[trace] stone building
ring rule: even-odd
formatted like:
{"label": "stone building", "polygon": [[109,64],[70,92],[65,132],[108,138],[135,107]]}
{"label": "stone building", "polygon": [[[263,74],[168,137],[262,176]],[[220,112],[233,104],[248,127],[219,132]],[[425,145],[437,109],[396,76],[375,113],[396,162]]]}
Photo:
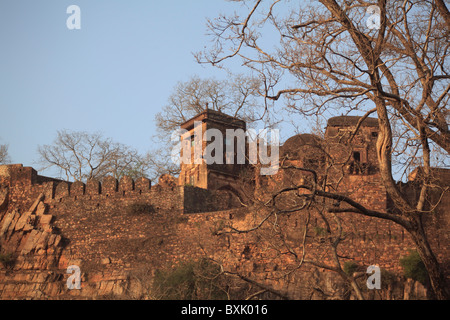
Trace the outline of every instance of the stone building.
{"label": "stone building", "polygon": [[[318,185],[326,184],[325,191],[336,192],[351,196],[354,200],[375,209],[382,210],[387,210],[387,195],[382,185],[378,169],[378,162],[376,152],[376,141],[378,134],[378,124],[376,118],[368,118],[363,121],[355,133],[355,129],[361,117],[349,116],[340,116],[329,119],[323,137],[306,133],[296,135],[287,139],[280,149],[280,165],[286,169],[281,170],[273,177],[260,178],[260,188],[273,192],[283,187],[292,187],[312,180],[314,170]],[[303,168],[308,170],[299,170],[292,167]]]}
{"label": "stone building", "polygon": [[[138,298],[151,298],[151,294],[144,288],[142,274],[153,276],[157,269],[171,267],[182,261],[205,257],[224,262],[224,267],[267,285],[296,299],[325,298],[343,298],[344,286],[335,284],[333,274],[318,268],[297,270],[302,251],[307,259],[319,259],[323,263],[333,264],[333,257],[324,244],[324,213],[279,215],[273,228],[267,228],[267,233],[217,234],[225,225],[240,229],[253,227],[260,219],[251,203],[244,200],[270,199],[271,192],[298,185],[320,184],[326,190],[346,195],[373,210],[389,210],[391,205],[378,171],[375,146],[378,132],[377,119],[366,118],[355,135],[354,130],[360,117],[336,117],[329,119],[323,138],[309,133],[290,137],[280,148],[280,170],[273,176],[258,175],[258,165],[242,164],[208,164],[203,161],[182,163],[177,185],[166,175],[154,184],[144,178],[134,180],[124,176],[120,181],[110,177],[103,180],[72,183],[39,175],[33,168],[16,165],[0,166],[0,255],[11,258],[0,267],[0,299],[18,298],[57,299],[117,297]],[[342,213],[340,217],[345,238],[338,250],[343,260],[365,266],[375,264],[397,275],[401,274],[399,259],[415,246],[408,234],[399,226],[390,221]],[[431,212],[424,217],[431,245],[444,269],[449,275],[449,169],[433,169],[434,178],[427,207]],[[194,161],[196,145],[202,155],[209,143],[195,135],[195,122],[199,123],[203,133],[208,129],[215,129],[226,139],[226,129],[246,131],[245,121],[211,110],[206,110],[181,126],[184,131],[181,143],[189,143],[189,158]],[[413,202],[417,196],[417,182],[424,173],[418,168],[411,176],[411,181],[397,185]],[[72,264],[81,268],[81,290],[69,290],[66,285],[67,269]],[[236,156],[239,150],[235,149],[231,154],[214,154],[218,157]],[[317,286],[327,294],[317,296]],[[339,208],[341,203],[325,203]],[[250,197],[240,197],[245,190]],[[270,242],[262,241],[270,234]],[[394,297],[392,287],[388,297]],[[240,199],[230,198],[230,193]],[[231,141],[223,141],[225,147]]]}
{"label": "stone building", "polygon": [[[214,110],[206,109],[205,111],[188,120],[180,126],[183,131],[181,136],[180,173],[178,179],[180,186],[188,185],[220,193],[224,198],[228,198],[227,202],[231,205],[238,205],[239,200],[242,196],[241,173],[248,168],[246,156],[247,149],[245,148],[246,142],[245,134],[246,128],[246,123],[242,120]],[[244,157],[244,162],[238,160],[238,155],[239,151]],[[211,143],[215,143],[216,148],[208,149]],[[205,160],[208,156],[212,159],[211,164]],[[224,139],[218,142],[217,139]],[[188,155],[182,153],[184,152],[189,153]]]}

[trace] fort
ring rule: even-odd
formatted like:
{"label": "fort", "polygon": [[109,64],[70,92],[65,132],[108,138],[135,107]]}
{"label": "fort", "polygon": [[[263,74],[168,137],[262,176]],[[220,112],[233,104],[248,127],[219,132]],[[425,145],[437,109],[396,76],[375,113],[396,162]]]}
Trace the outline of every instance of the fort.
{"label": "fort", "polygon": [[[335,219],[327,213],[313,210],[278,214],[276,224],[265,225],[253,232],[226,232],[226,230],[249,230],[261,222],[268,208],[257,204],[264,203],[278,190],[298,185],[323,185],[334,192],[348,196],[370,209],[388,212],[393,206],[382,183],[378,169],[375,145],[378,133],[377,119],[368,118],[361,122],[359,117],[342,116],[329,119],[324,137],[308,134],[299,134],[288,139],[280,148],[280,169],[273,177],[259,174],[260,165],[232,164],[182,163],[179,178],[162,175],[156,185],[146,178],[132,179],[124,175],[119,181],[109,176],[101,181],[69,182],[39,175],[33,168],[17,164],[0,166],[0,252],[5,259],[0,267],[0,299],[73,299],[118,298],[147,299],[153,297],[143,278],[151,280],[157,270],[174,267],[181,262],[204,257],[220,262],[225,269],[272,288],[295,299],[344,299],[347,291],[335,273],[322,267],[303,264],[306,260],[320,261],[324,265],[333,265],[333,254],[327,245],[325,230],[342,230],[344,234],[338,252],[341,259],[362,267],[377,265],[398,279],[382,290],[368,292],[367,296],[402,299],[408,297],[427,298],[426,288],[416,282],[404,279],[399,261],[414,245],[408,233],[391,221],[367,217],[348,212]],[[433,185],[428,196],[430,211],[423,217],[431,246],[448,278],[449,272],[449,170],[433,169]],[[206,110],[181,126],[190,133],[194,122],[200,120],[205,129],[214,128],[223,132],[230,128],[245,128],[245,122],[212,110]],[[423,173],[418,167],[406,183],[399,182],[398,187],[413,201],[418,197],[415,182]],[[66,287],[67,267],[78,265],[81,271],[81,290],[71,290]],[[289,195],[278,202],[280,213],[293,206]],[[334,201],[330,206],[338,207],[343,205]],[[202,141],[201,149],[206,148],[208,142]]]}

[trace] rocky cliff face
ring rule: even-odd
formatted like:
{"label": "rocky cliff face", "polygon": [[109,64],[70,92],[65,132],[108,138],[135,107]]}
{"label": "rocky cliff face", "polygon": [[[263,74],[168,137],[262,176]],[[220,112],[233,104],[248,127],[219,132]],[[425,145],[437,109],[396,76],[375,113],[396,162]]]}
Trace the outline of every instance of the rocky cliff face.
{"label": "rocky cliff face", "polygon": [[61,286],[56,282],[60,277],[60,273],[56,271],[62,248],[61,241],[62,237],[54,231],[52,220],[53,216],[47,213],[47,206],[43,201],[45,196],[41,193],[28,210],[22,213],[16,208],[6,211],[1,220],[0,228],[1,252],[3,259],[3,268],[0,272],[0,289],[2,293],[2,298],[11,298],[23,296],[34,298],[39,298],[48,295],[57,295],[61,290]]}

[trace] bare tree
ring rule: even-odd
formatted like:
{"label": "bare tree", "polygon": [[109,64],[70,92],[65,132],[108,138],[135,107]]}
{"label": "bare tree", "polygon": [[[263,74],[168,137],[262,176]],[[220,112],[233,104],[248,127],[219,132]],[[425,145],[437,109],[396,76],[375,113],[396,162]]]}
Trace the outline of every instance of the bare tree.
{"label": "bare tree", "polygon": [[119,180],[123,175],[141,176],[145,176],[146,165],[143,159],[136,150],[128,146],[113,141],[109,138],[104,138],[100,133],[75,132],[63,130],[57,132],[57,137],[52,145],[47,145],[39,146],[38,150],[40,157],[40,161],[43,165],[42,170],[55,167],[60,171],[60,175],[67,180],[84,181],[91,179],[101,179],[108,175],[113,176]]}
{"label": "bare tree", "polygon": [[[377,0],[375,14],[368,16],[365,11],[373,4],[366,1],[322,0],[315,3],[304,2],[297,7],[283,6],[284,1],[278,0],[269,3],[256,0],[251,6],[247,15],[222,16],[208,23],[215,42],[210,51],[197,54],[199,62],[222,66],[229,59],[241,59],[243,64],[258,73],[266,100],[285,101],[288,108],[306,116],[327,113],[331,115],[357,113],[364,116],[377,115],[380,130],[377,142],[378,163],[383,184],[396,208],[393,212],[380,212],[366,208],[350,198],[322,190],[310,190],[314,195],[346,202],[354,213],[381,219],[387,219],[399,224],[409,232],[428,271],[432,287],[438,299],[448,298],[443,273],[427,239],[422,221],[423,214],[427,212],[425,198],[431,186],[430,175],[434,151],[439,150],[448,159],[450,148],[450,132],[448,126],[448,106],[450,86],[449,56],[450,34],[448,9],[442,0],[425,1],[413,0],[397,1]],[[418,200],[414,203],[409,202],[396,183],[393,174],[393,156],[411,155],[396,163],[403,163],[403,170],[411,170],[412,166],[420,165],[424,172]],[[379,28],[370,28],[366,21],[379,18]],[[276,47],[264,36],[270,30],[271,39],[276,40]],[[251,1],[235,1],[247,4]]]}
{"label": "bare tree", "polygon": [[175,87],[173,92],[169,98],[168,104],[164,107],[162,111],[155,116],[157,128],[164,137],[171,134],[174,130],[178,129],[180,125],[196,115],[204,111],[208,108],[214,110],[223,112],[243,119],[248,122],[252,122],[260,119],[264,116],[258,112],[259,83],[256,79],[246,76],[238,75],[226,80],[219,80],[212,78],[203,79],[197,76],[193,76],[187,82],[179,82]]}
{"label": "bare tree", "polygon": [[167,147],[168,143],[165,143],[165,147],[161,147],[153,150],[147,153],[143,159],[146,166],[146,171],[149,179],[153,181],[157,181],[160,176],[164,174],[168,174],[175,177],[179,174],[180,170],[180,166],[176,162],[172,160],[171,147]]}
{"label": "bare tree", "polygon": [[8,145],[0,145],[0,164],[6,164],[10,162],[10,160],[8,152]]}
{"label": "bare tree", "polygon": [[153,179],[157,179],[162,174],[178,175],[180,170],[179,166],[173,162],[171,153],[178,141],[171,141],[173,135],[180,127],[180,125],[207,109],[223,112],[240,118],[250,123],[261,120],[265,118],[264,110],[260,106],[261,95],[259,93],[259,81],[249,76],[239,74],[224,80],[220,80],[213,78],[201,78],[198,76],[193,76],[188,80],[184,82],[180,82],[174,87],[173,91],[168,100],[168,104],[164,107],[162,111],[156,114],[155,118],[157,129],[157,133],[155,137],[157,144],[163,144],[163,147],[155,149],[148,153],[146,157],[150,173]]}

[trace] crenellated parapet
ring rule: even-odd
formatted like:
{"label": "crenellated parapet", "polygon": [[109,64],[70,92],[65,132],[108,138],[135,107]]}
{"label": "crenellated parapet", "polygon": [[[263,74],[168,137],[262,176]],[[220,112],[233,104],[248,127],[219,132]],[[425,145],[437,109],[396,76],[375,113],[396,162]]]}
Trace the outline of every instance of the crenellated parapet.
{"label": "crenellated parapet", "polygon": [[[128,176],[123,176],[118,185],[119,191],[123,195],[127,194],[127,193],[135,191],[135,183],[133,179]],[[151,183],[149,179],[143,177],[141,178],[147,181],[147,189],[145,190],[149,191],[151,188]]]}
{"label": "crenellated parapet", "polygon": [[118,180],[110,175],[101,181],[94,179],[89,180],[86,184],[79,181],[72,183],[65,182],[63,181],[56,184],[54,195],[54,199],[62,199],[68,197],[95,196],[114,197],[118,197],[130,195],[136,195],[148,193],[151,191],[151,181],[148,179],[143,177],[139,178],[135,181],[127,175]]}
{"label": "crenellated parapet", "polygon": [[86,186],[83,182],[79,181],[75,181],[77,182],[72,183],[70,187],[70,194],[74,196],[80,196],[84,195],[86,190]]}
{"label": "crenellated parapet", "polygon": [[85,194],[92,195],[96,195],[101,194],[101,182],[95,179],[90,179],[92,180],[87,181],[85,190]]}
{"label": "crenellated parapet", "polygon": [[69,182],[38,175],[36,170],[30,167],[24,167],[20,165],[10,165],[8,166],[0,166],[0,185],[9,190],[7,199],[3,202],[8,203],[21,210],[26,210],[31,200],[40,194],[44,194],[45,202],[53,208],[60,203],[65,203],[64,207],[78,207],[89,206],[97,208],[107,208],[112,209],[117,207],[119,203],[131,204],[136,203],[144,203],[152,205],[157,210],[173,210],[177,212],[190,213],[210,212],[232,208],[228,197],[214,191],[191,186],[180,186],[173,182],[173,177],[165,175],[159,179],[158,183],[153,187],[150,180],[144,177],[133,179],[128,176],[124,176],[119,180],[111,176],[106,177],[100,181],[93,178],[85,183],[79,181]]}
{"label": "crenellated parapet", "polygon": [[140,178],[136,180],[134,187],[137,192],[142,193],[147,192],[145,191],[150,190],[151,185],[149,180],[144,178]]}

